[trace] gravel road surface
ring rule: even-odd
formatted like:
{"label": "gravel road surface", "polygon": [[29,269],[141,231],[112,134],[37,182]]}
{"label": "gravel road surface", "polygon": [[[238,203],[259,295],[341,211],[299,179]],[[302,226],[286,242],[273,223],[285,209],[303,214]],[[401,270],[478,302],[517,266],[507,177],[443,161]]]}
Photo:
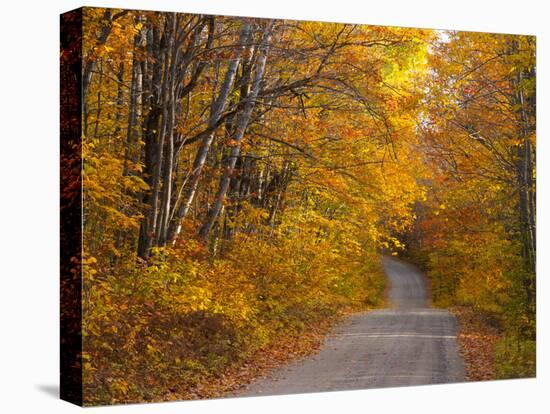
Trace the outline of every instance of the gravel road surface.
{"label": "gravel road surface", "polygon": [[254,382],[238,395],[250,396],[332,391],[459,382],[464,380],[464,366],[458,351],[456,318],[446,310],[429,308],[425,276],[415,267],[397,259],[383,256],[383,263],[390,287],[389,297],[391,308],[371,311],[354,315],[332,331],[318,354],[272,371],[269,375]]}

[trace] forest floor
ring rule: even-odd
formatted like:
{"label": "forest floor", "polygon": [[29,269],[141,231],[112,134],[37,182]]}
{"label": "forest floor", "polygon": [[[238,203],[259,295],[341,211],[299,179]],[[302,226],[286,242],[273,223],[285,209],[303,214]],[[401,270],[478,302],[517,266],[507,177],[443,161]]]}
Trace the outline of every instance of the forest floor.
{"label": "forest floor", "polygon": [[455,306],[449,309],[457,318],[459,322],[459,331],[458,338],[460,349],[460,353],[466,364],[466,379],[472,381],[495,380],[495,347],[501,336],[499,329],[492,325],[489,320],[469,307],[461,306]]}

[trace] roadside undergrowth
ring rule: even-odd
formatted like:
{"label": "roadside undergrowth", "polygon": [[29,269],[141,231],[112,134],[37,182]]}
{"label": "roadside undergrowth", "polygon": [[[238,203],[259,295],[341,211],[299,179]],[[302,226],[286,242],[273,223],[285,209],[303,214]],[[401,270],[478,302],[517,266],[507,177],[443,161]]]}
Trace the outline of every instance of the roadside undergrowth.
{"label": "roadside undergrowth", "polygon": [[[319,351],[325,341],[327,334],[347,316],[358,310],[353,308],[345,308],[338,311],[335,315],[318,321],[308,326],[301,332],[292,333],[278,338],[254,353],[241,364],[230,368],[218,375],[206,378],[190,390],[185,390],[179,395],[172,395],[173,400],[190,399],[218,398],[237,395],[240,391],[244,391],[248,385],[256,379],[264,377],[274,369],[294,361],[300,360],[312,355]],[[167,400],[163,397],[160,401]]]}
{"label": "roadside undergrowth", "polygon": [[155,259],[137,266],[135,261],[116,264],[121,273],[109,271],[92,258],[86,258],[84,316],[84,385],[87,397],[86,405],[221,397],[234,392],[274,367],[294,359],[305,357],[318,349],[329,329],[346,313],[382,306],[385,281],[379,257],[374,249],[360,248],[357,244],[341,245],[338,250],[333,247],[339,236],[323,241],[298,235],[268,241],[243,237],[221,256],[213,259],[202,243],[190,239],[173,249],[157,250]]}

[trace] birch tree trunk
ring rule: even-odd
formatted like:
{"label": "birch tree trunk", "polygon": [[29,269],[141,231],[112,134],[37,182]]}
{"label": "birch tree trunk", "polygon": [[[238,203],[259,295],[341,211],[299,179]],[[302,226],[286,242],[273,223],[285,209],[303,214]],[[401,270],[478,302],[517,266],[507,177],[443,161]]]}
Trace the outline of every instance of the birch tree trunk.
{"label": "birch tree trunk", "polygon": [[240,153],[241,142],[249,122],[257,98],[259,94],[265,70],[271,34],[274,22],[270,21],[266,28],[265,28],[255,68],[254,78],[251,89],[245,100],[244,108],[239,114],[237,119],[235,131],[233,138],[234,142],[231,152],[224,167],[224,171],[220,180],[219,188],[215,197],[215,200],[202,227],[199,232],[199,237],[206,240],[222,208],[225,197],[227,193],[236,161]]}
{"label": "birch tree trunk", "polygon": [[123,175],[128,175],[129,171],[129,162],[133,157],[133,153],[136,152],[135,145],[137,138],[137,133],[136,129],[137,123],[137,115],[138,97],[141,93],[141,83],[142,79],[141,72],[141,66],[136,57],[136,51],[139,45],[141,33],[134,37],[134,57],[132,63],[132,72],[130,90],[129,108],[128,117],[126,140],[125,154],[123,170]]}
{"label": "birch tree trunk", "polygon": [[[174,160],[174,133],[175,111],[176,102],[175,101],[175,87],[176,67],[178,63],[179,52],[178,46],[172,39],[171,50],[171,59],[169,79],[168,114],[166,133],[167,142],[166,145],[166,157],[164,170],[163,187],[163,196],[161,202],[161,219],[158,227],[158,246],[164,246],[166,242],[167,230],[169,219],[170,207],[172,196],[172,183]],[[174,25],[174,37],[176,25]]]}
{"label": "birch tree trunk", "polygon": [[[207,156],[215,136],[215,132],[213,131],[204,136],[195,157],[191,173],[189,178],[183,185],[187,187],[184,193],[183,200],[176,211],[175,216],[171,222],[168,234],[168,239],[175,243],[181,231],[181,222],[186,216],[194,199],[198,185],[202,169],[206,161]],[[216,126],[225,110],[230,92],[231,92],[239,64],[246,49],[252,47],[246,44],[249,40],[251,28],[250,23],[245,22],[241,31],[239,38],[240,47],[236,57],[230,61],[225,77],[217,97],[212,105],[210,119],[209,117],[208,128],[210,129]]]}

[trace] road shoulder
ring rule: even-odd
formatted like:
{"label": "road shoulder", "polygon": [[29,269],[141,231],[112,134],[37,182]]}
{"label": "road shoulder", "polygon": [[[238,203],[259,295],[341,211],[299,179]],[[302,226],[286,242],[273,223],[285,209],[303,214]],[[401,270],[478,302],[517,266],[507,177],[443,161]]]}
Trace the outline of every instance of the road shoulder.
{"label": "road shoulder", "polygon": [[465,361],[466,369],[466,381],[479,381],[492,380],[496,379],[495,352],[496,345],[502,336],[501,332],[480,314],[475,312],[471,307],[461,306],[454,306],[448,309],[457,317],[459,327],[458,338],[460,354]]}

